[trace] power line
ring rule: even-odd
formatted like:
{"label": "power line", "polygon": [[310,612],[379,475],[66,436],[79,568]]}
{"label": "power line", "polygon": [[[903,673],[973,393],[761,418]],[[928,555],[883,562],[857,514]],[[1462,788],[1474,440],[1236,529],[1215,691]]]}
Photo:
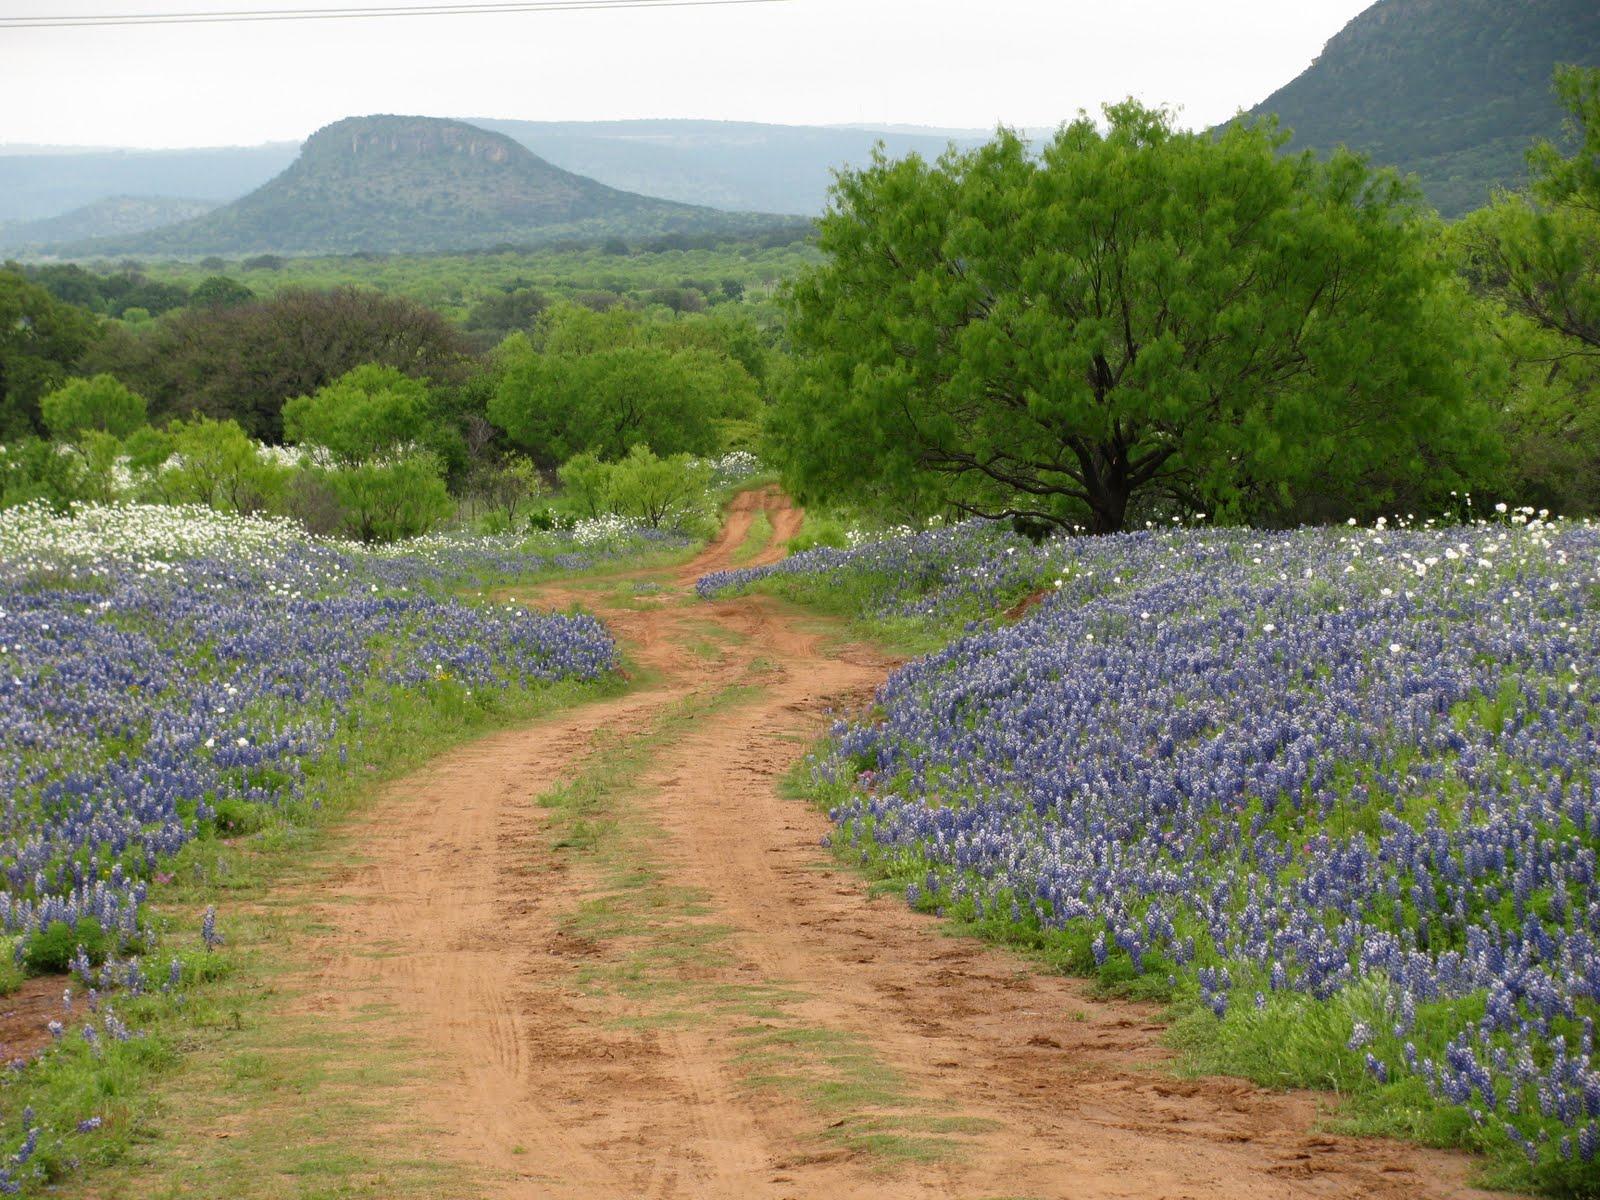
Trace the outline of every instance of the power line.
{"label": "power line", "polygon": [[247,10],[207,13],[147,13],[141,14],[22,17],[0,16],[0,29],[35,29],[184,24],[219,24],[253,22],[383,18],[387,17],[485,15],[567,11],[738,6],[761,4],[790,3],[794,0],[515,0],[497,3],[426,4],[419,6],[399,6],[270,10]]}

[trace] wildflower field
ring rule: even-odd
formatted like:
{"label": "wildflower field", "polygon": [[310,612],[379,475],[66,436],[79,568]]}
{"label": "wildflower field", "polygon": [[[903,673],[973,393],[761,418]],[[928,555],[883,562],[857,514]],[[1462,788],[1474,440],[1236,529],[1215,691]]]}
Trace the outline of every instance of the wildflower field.
{"label": "wildflower field", "polygon": [[[59,1058],[99,1058],[110,1049],[139,1054],[139,1022],[124,1019],[147,993],[179,993],[221,936],[214,911],[204,915],[200,946],[176,944],[150,912],[153,895],[187,842],[303,819],[321,803],[328,779],[363,768],[385,731],[421,706],[427,721],[464,728],[523,711],[557,689],[581,689],[609,675],[617,664],[616,644],[596,619],[462,598],[508,580],[592,566],[606,558],[681,544],[603,520],[532,538],[430,538],[377,550],[313,539],[290,522],[221,515],[208,509],[132,506],[81,509],[66,517],[29,505],[0,512],[0,720],[7,732],[0,758],[4,824],[0,839],[0,927],[8,943],[0,970],[14,989],[25,975],[70,971],[89,1008],[67,994],[51,1027]],[[0,1194],[55,1173],[101,1125],[91,1087],[75,1112],[18,1115],[1,1091]],[[50,1055],[30,1068],[15,1062],[11,1078],[27,1092],[29,1072],[50,1071]]]}
{"label": "wildflower field", "polygon": [[1172,1003],[1176,1038],[1196,1067],[1339,1091],[1347,1125],[1487,1151],[1499,1182],[1588,1195],[1600,1187],[1600,1077],[1594,1020],[1600,1013],[1600,906],[1593,897],[1600,832],[1600,527],[1523,512],[1459,525],[1257,531],[1183,528],[1033,544],[993,525],[967,524],[800,554],[774,566],[702,578],[705,597],[757,589],[846,610],[873,630],[947,645],[893,674],[871,710],[839,725],[811,768],[811,787],[830,807],[838,850],[902,887],[909,904],[948,915],[1120,989]]}

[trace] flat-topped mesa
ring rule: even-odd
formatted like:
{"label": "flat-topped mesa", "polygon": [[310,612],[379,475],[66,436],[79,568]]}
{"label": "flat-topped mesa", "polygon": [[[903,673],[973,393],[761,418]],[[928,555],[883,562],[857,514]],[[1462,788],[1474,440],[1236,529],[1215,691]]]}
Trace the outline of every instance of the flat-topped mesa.
{"label": "flat-topped mesa", "polygon": [[367,160],[383,158],[417,158],[429,156],[460,156],[495,164],[509,163],[519,158],[543,162],[520,144],[507,137],[457,121],[408,116],[376,115],[343,119],[314,132],[302,148],[300,162],[326,162],[344,158]]}

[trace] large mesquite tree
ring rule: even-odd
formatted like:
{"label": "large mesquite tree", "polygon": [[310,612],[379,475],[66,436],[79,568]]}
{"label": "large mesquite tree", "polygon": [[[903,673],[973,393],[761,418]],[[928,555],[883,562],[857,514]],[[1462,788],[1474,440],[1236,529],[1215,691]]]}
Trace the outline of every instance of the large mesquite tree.
{"label": "large mesquite tree", "polygon": [[1159,506],[1240,513],[1305,487],[1358,489],[1426,472],[1448,489],[1459,469],[1487,452],[1472,369],[1479,356],[1460,290],[1407,186],[1343,153],[1326,162],[1278,154],[1282,139],[1271,127],[1235,125],[1216,137],[1174,130],[1168,115],[1130,102],[1107,108],[1108,130],[1084,117],[1062,129],[1037,157],[1007,131],[984,147],[929,164],[915,157],[842,173],[819,234],[826,261],[801,277],[788,297],[798,369],[772,415],[772,449],[794,487],[804,491],[931,494],[969,512],[1118,531],[1145,497]]}

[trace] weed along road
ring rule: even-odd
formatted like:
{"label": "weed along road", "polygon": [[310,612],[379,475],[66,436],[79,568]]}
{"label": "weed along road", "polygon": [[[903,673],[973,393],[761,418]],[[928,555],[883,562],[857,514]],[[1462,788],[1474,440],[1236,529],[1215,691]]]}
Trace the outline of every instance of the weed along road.
{"label": "weed along road", "polygon": [[[942,929],[839,863],[824,845],[827,817],[783,792],[783,781],[837,709],[865,701],[893,664],[870,647],[841,643],[841,629],[762,596],[707,604],[694,599],[693,580],[718,566],[779,558],[801,515],[774,489],[741,495],[720,538],[680,568],[596,574],[512,593],[544,608],[580,602],[617,631],[636,684],[627,693],[469,744],[387,789],[355,833],[363,859],[310,887],[322,931],[296,1001],[330,1027],[354,1021],[413,1047],[417,1067],[396,1084],[416,1125],[409,1152],[458,1164],[452,1194],[523,1198],[729,1197],[1467,1197],[1467,1159],[1388,1141],[1347,1139],[1317,1132],[1320,1096],[1269,1092],[1238,1080],[1174,1076],[1152,1010],[1094,998],[1086,986]],[[746,546],[747,533],[771,523],[770,542]]]}

